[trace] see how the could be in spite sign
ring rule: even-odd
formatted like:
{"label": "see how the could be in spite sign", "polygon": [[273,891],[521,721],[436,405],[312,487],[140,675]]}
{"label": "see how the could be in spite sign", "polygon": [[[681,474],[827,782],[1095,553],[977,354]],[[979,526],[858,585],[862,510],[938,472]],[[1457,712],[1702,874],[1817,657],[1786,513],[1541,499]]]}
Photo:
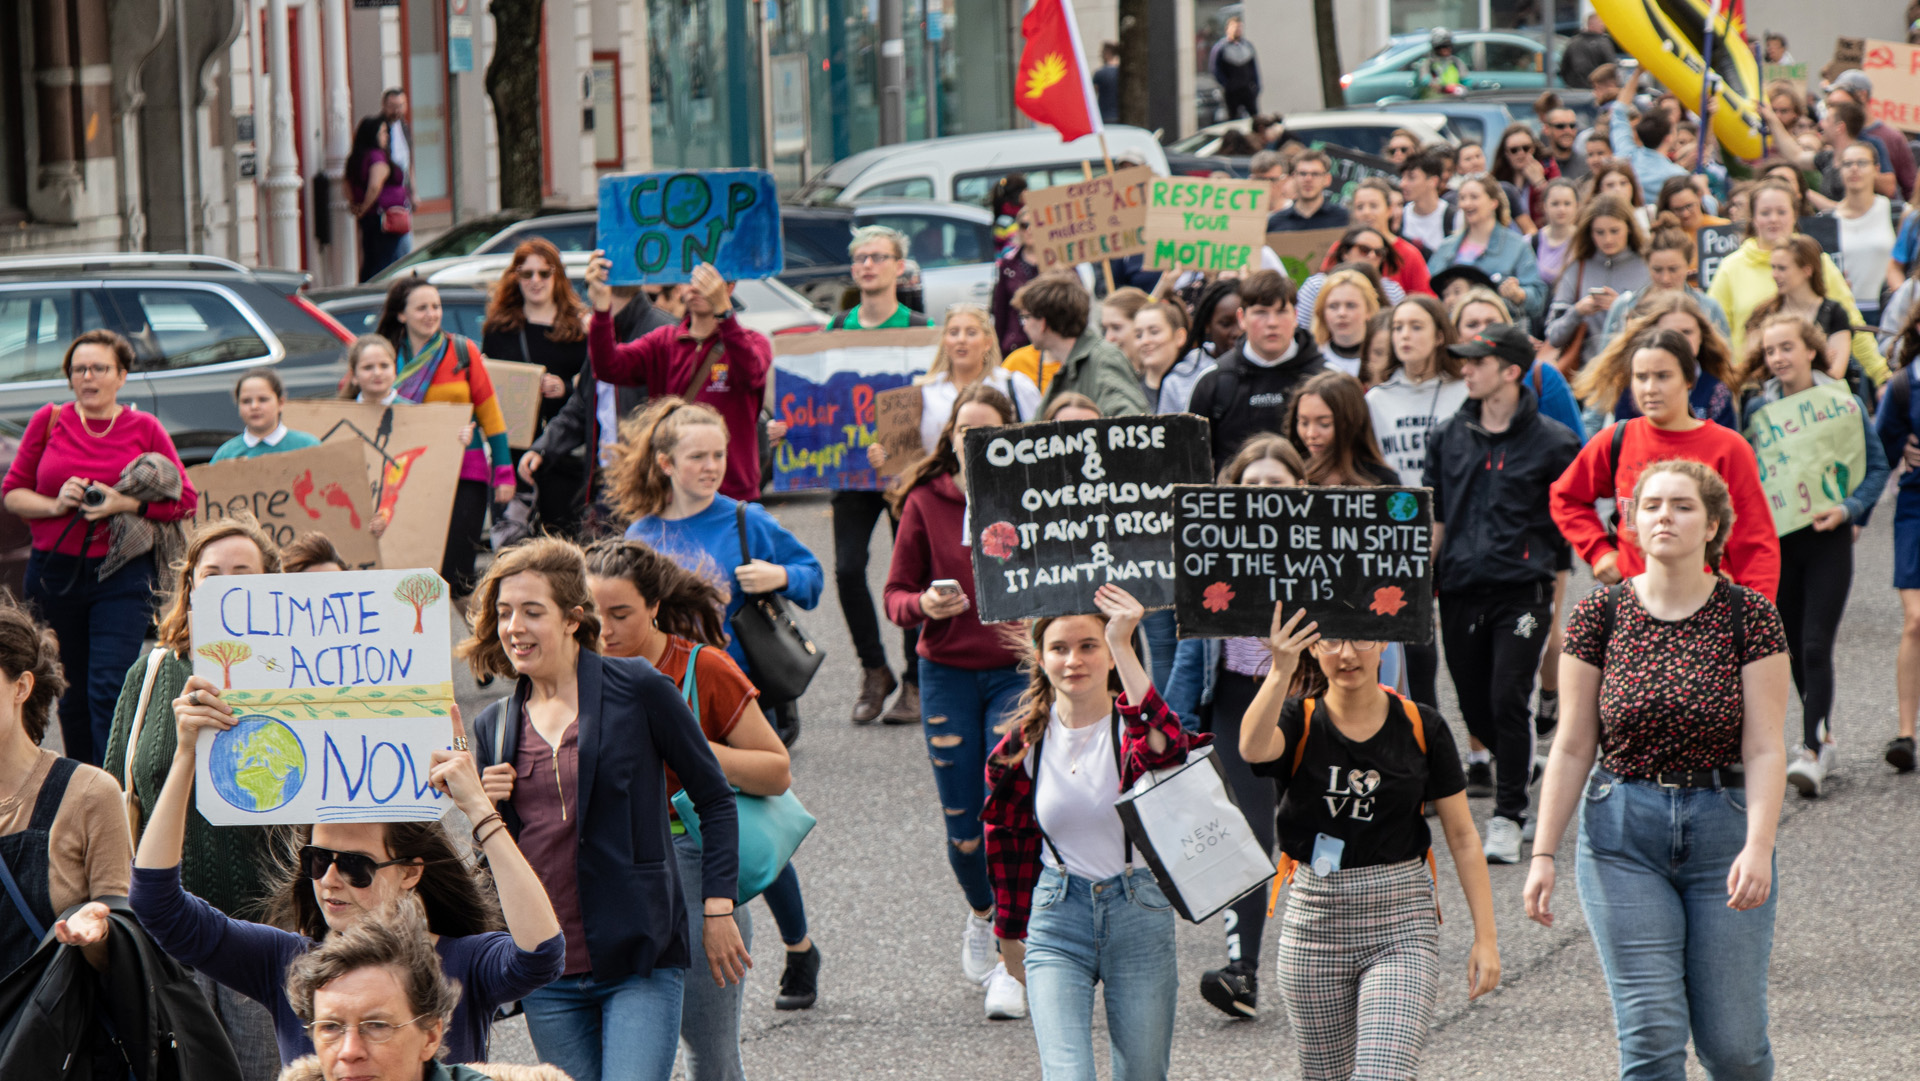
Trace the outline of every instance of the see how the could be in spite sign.
{"label": "see how the could be in spite sign", "polygon": [[1303,607],[1323,637],[1413,643],[1431,641],[1434,611],[1431,550],[1431,491],[1424,489],[1377,487],[1331,488],[1178,485],[1174,491],[1174,552],[1177,565],[1175,612],[1180,637],[1267,636],[1276,601],[1290,611]]}
{"label": "see how the could be in spite sign", "polygon": [[454,735],[448,589],[431,570],[373,570],[325,574],[216,576],[192,593],[192,659],[195,673],[219,686],[237,721],[227,731],[202,730],[196,745],[196,807],[214,825],[436,820],[447,806],[428,781],[431,753],[451,746]]}

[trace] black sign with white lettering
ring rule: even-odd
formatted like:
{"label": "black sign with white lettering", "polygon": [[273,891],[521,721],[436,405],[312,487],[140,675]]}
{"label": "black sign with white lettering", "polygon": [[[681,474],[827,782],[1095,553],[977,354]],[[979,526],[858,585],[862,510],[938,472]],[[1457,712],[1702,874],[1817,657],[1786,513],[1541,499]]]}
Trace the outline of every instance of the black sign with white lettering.
{"label": "black sign with white lettering", "polygon": [[1291,609],[1303,606],[1323,637],[1414,643],[1431,641],[1434,609],[1431,558],[1431,492],[1425,489],[1379,487],[1337,488],[1179,485],[1174,493],[1174,548],[1177,565],[1175,609],[1180,637],[1267,636],[1276,600]]}
{"label": "black sign with white lettering", "polygon": [[969,532],[980,617],[985,622],[1096,612],[1093,596],[1100,585],[1114,581],[1150,609],[1170,607],[1174,599],[1172,486],[1203,482],[1210,476],[1210,425],[1203,419],[1185,414],[1048,423],[968,430],[964,438],[964,469],[969,509]]}

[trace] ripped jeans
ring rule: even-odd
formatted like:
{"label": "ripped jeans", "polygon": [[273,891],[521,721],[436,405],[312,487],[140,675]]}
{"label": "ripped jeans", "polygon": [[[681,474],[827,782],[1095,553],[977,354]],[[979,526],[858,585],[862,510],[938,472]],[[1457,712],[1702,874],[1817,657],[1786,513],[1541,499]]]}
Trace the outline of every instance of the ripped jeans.
{"label": "ripped jeans", "polygon": [[986,759],[1000,738],[995,729],[1008,719],[1028,680],[1015,665],[974,671],[920,658],[919,665],[923,729],[946,824],[949,861],[969,904],[976,912],[992,910],[995,900],[987,875],[980,813],[986,799],[985,776]]}

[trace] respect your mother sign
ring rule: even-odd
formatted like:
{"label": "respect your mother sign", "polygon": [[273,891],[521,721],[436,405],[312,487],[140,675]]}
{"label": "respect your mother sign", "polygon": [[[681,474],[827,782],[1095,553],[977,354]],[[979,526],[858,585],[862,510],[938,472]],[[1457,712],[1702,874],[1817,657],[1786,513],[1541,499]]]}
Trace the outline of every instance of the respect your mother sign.
{"label": "respect your mother sign", "polygon": [[233,707],[237,723],[225,731],[202,730],[196,744],[196,807],[214,825],[435,820],[447,806],[428,781],[431,752],[452,746],[454,731],[448,592],[444,581],[429,570],[368,570],[335,573],[213,576],[192,594],[192,661],[195,673],[222,688],[222,699]]}

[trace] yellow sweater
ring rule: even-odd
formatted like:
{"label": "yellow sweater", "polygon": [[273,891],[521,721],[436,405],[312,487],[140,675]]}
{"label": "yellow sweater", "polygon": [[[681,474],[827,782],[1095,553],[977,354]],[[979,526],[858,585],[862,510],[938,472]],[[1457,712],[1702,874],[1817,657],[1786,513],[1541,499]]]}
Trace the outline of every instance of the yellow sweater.
{"label": "yellow sweater", "polygon": [[[1757,240],[1750,237],[1722,262],[1709,287],[1708,294],[1721,305],[1728,318],[1732,333],[1732,346],[1736,363],[1746,363],[1745,334],[1747,323],[1757,309],[1775,296],[1778,290],[1771,273],[1769,250],[1761,248]],[[1822,254],[1822,267],[1825,295],[1844,306],[1853,324],[1860,325],[1863,321],[1848,283],[1830,257]],[[1876,386],[1886,381],[1890,373],[1885,359],[1879,352],[1873,335],[1856,333],[1853,337],[1853,355]]]}

